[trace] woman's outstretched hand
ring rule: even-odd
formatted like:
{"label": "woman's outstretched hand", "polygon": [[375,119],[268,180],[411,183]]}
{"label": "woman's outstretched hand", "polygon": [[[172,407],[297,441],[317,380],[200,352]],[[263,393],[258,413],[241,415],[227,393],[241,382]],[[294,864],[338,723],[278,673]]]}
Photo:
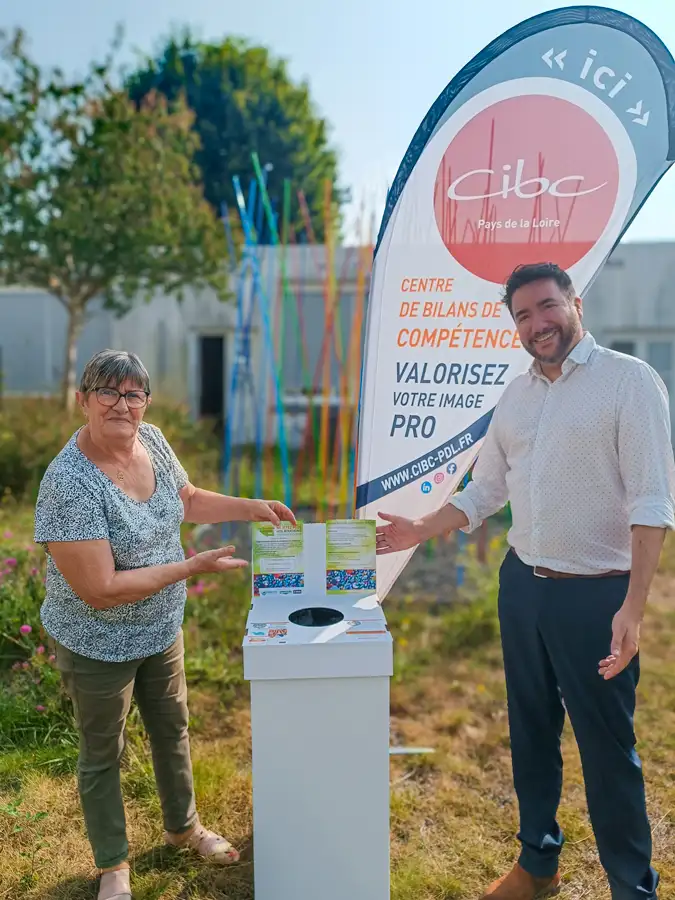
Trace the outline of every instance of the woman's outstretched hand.
{"label": "woman's outstretched hand", "polygon": [[248,566],[248,562],[242,559],[232,557],[236,547],[232,545],[202,552],[196,555],[190,559],[189,564],[192,575],[198,575],[210,573],[225,573],[231,570],[242,568]]}
{"label": "woman's outstretched hand", "polygon": [[296,519],[293,513],[289,508],[279,501],[270,501],[255,499],[249,501],[249,509],[250,521],[269,522],[276,527],[282,522],[288,522],[293,525],[297,525]]}

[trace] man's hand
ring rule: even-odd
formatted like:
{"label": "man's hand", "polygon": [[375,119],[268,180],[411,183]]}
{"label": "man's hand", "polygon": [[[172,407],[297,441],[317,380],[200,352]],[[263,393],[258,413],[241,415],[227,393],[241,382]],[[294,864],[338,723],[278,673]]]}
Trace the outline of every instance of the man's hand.
{"label": "man's hand", "polygon": [[606,680],[613,678],[626,668],[638,652],[642,616],[629,601],[625,601],[614,617],[612,627],[611,655],[599,662],[599,674]]}
{"label": "man's hand", "polygon": [[626,668],[638,651],[639,645],[640,629],[652,581],[657,569],[666,533],[665,527],[634,525],[632,529],[632,562],[630,579],[626,598],[621,608],[613,619],[611,651],[611,655],[599,663],[599,674],[606,680],[613,678]]}
{"label": "man's hand", "polygon": [[295,526],[297,524],[296,519],[293,513],[289,508],[279,501],[270,501],[253,499],[249,501],[249,516],[251,521],[268,522],[277,527],[282,521],[288,522]]}
{"label": "man's hand", "polygon": [[377,554],[380,555],[405,550],[416,546],[424,540],[421,523],[417,520],[413,520],[380,512],[378,516],[390,524],[377,527],[376,534]]}
{"label": "man's hand", "polygon": [[416,546],[436,536],[454,531],[467,526],[469,521],[465,513],[451,503],[447,503],[439,509],[422,518],[414,520],[396,515],[379,512],[379,517],[389,523],[376,529],[378,555],[402,551]]}

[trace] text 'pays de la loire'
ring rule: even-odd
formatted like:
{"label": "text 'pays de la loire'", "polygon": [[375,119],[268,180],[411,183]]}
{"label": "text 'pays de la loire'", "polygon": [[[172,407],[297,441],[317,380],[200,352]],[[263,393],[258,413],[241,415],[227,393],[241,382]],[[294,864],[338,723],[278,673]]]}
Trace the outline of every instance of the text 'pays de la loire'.
{"label": "text 'pays de la loire'", "polygon": [[561,224],[560,220],[548,218],[535,219],[531,220],[522,218],[519,220],[514,219],[496,220],[479,219],[477,223],[478,229],[483,229],[487,231],[494,231],[502,229],[523,229],[528,228],[534,230],[552,228],[559,228]]}

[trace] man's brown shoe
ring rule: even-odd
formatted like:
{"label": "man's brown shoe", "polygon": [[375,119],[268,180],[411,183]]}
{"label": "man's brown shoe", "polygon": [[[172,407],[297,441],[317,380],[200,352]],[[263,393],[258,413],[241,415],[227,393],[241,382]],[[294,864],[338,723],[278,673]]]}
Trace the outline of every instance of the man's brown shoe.
{"label": "man's brown shoe", "polygon": [[542,878],[534,877],[527,872],[517,863],[510,872],[498,879],[489,886],[481,899],[488,898],[492,900],[539,900],[557,895],[560,891],[560,874],[558,873],[552,878],[548,877]]}

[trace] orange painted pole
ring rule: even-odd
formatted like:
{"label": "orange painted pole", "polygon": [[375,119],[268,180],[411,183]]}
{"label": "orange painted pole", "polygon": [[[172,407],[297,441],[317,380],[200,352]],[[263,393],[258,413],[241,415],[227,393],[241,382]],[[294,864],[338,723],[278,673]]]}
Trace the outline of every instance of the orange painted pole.
{"label": "orange painted pole", "polygon": [[[329,342],[326,347],[323,362],[322,389],[321,396],[322,400],[319,439],[319,492],[321,496],[322,514],[325,514],[329,490],[328,479],[329,412],[331,348]],[[333,290],[334,290],[333,278],[334,256],[332,218],[331,212],[332,186],[330,181],[326,179],[324,198],[324,221],[325,237],[326,271],[324,282],[324,319],[326,331],[332,323]]]}

